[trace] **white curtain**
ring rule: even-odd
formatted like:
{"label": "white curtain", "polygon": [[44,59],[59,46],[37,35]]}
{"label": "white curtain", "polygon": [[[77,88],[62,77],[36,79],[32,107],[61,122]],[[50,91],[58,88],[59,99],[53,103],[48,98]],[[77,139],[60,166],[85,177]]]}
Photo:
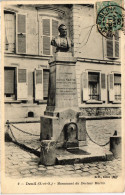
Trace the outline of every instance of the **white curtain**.
{"label": "white curtain", "polygon": [[115,84],[114,87],[115,94],[115,98],[116,100],[120,100],[121,98],[121,84]]}
{"label": "white curtain", "polygon": [[15,47],[15,19],[14,14],[10,14],[6,13],[8,14],[5,13],[5,50],[8,50],[9,52],[13,52]]}

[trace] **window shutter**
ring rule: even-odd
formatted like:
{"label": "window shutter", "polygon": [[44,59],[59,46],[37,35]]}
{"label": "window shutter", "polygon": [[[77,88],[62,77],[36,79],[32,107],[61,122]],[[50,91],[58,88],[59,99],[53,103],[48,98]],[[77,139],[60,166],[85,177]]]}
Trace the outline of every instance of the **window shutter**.
{"label": "window shutter", "polygon": [[17,78],[17,99],[20,100],[27,100],[28,94],[28,84],[27,73],[27,69],[18,69]]}
{"label": "window shutter", "polygon": [[114,74],[109,74],[108,77],[108,91],[109,97],[109,101],[114,101]]}
{"label": "window shutter", "polygon": [[119,42],[115,41],[115,57],[119,57]]}
{"label": "window shutter", "polygon": [[[53,20],[52,18],[52,38],[56,37],[57,35],[58,37],[58,21],[57,20]],[[52,47],[53,51],[53,55],[56,51],[56,47]]]}
{"label": "window shutter", "polygon": [[34,71],[35,77],[35,99],[36,101],[41,100],[43,100],[43,70],[41,70],[35,69],[35,73]]}
{"label": "window shutter", "polygon": [[118,31],[116,31],[115,36],[115,57],[117,57],[118,59],[119,55],[119,35]]}
{"label": "window shutter", "polygon": [[54,37],[58,35],[58,21],[57,20],[53,20],[52,18],[52,37]]}
{"label": "window shutter", "polygon": [[15,74],[15,70],[14,69],[10,69],[6,70],[5,68],[4,73],[4,80],[5,78],[4,85],[4,94],[14,94],[14,89],[15,91],[14,86],[14,82]]}
{"label": "window shutter", "polygon": [[88,73],[86,72],[82,72],[81,79],[82,93],[82,99],[83,101],[87,101],[88,99]]}
{"label": "window shutter", "polygon": [[16,47],[17,45],[16,49],[17,53],[24,53],[25,55],[26,51],[26,15],[22,14],[17,14],[17,31],[16,29],[17,33],[17,43]]}
{"label": "window shutter", "polygon": [[50,55],[50,37],[43,36],[43,54],[48,55]]}
{"label": "window shutter", "polygon": [[43,35],[51,36],[50,35],[50,19],[43,19]]}
{"label": "window shutter", "polygon": [[43,70],[43,94],[44,98],[48,98],[48,93],[49,79],[49,70]]}
{"label": "window shutter", "polygon": [[107,93],[106,84],[106,75],[103,73],[101,73],[101,99],[102,101],[106,101],[107,97]]}
{"label": "window shutter", "polygon": [[42,24],[43,30],[43,54],[46,55],[50,55],[50,19],[43,19],[42,22],[43,26]]}
{"label": "window shutter", "polygon": [[113,57],[113,40],[107,39],[107,57]]}

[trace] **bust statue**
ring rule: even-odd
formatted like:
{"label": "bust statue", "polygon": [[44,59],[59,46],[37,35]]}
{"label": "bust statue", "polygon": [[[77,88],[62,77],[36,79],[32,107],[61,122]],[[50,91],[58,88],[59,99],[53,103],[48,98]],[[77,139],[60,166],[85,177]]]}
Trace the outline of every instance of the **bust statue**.
{"label": "bust statue", "polygon": [[56,52],[59,52],[57,51],[62,52],[66,52],[71,51],[71,46],[72,48],[73,44],[67,36],[67,29],[65,25],[63,24],[61,24],[58,28],[58,30],[60,34],[60,35],[52,39],[51,44],[51,45],[56,47]]}

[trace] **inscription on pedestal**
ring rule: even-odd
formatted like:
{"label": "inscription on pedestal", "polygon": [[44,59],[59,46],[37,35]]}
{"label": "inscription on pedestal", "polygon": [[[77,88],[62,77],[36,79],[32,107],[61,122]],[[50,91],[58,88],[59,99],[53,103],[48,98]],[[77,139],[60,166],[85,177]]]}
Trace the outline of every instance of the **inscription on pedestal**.
{"label": "inscription on pedestal", "polygon": [[75,71],[75,67],[73,66],[65,66],[67,65],[58,67],[58,71],[56,79],[56,103],[57,107],[60,107],[60,105],[63,107],[76,107],[77,105],[77,93],[76,84]]}
{"label": "inscription on pedestal", "polygon": [[[76,90],[76,86],[75,88],[76,83],[76,79],[68,78],[64,78],[66,79],[58,79],[56,80],[57,86],[56,90],[57,88],[56,94],[59,95],[75,95],[75,91],[73,90]],[[61,76],[66,77],[67,75],[67,73],[63,73],[59,76],[63,77]],[[68,76],[71,77],[72,73],[68,73]]]}

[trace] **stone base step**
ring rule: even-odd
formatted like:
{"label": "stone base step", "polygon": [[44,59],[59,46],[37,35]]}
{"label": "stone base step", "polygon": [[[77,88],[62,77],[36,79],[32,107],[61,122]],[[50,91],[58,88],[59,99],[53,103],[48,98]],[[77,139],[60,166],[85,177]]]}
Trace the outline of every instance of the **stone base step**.
{"label": "stone base step", "polygon": [[109,151],[109,153],[108,151],[105,155],[104,153],[100,155],[95,155],[87,154],[87,153],[84,155],[77,155],[73,154],[71,155],[72,154],[65,156],[67,155],[62,155],[57,157],[57,164],[60,165],[65,165],[79,163],[89,163],[99,161],[109,161],[113,159],[114,157],[113,158],[113,153]]}
{"label": "stone base step", "polygon": [[74,150],[72,149],[76,150],[74,149],[79,149],[79,147],[75,146],[77,147],[69,147],[68,146],[67,151],[70,150]]}

